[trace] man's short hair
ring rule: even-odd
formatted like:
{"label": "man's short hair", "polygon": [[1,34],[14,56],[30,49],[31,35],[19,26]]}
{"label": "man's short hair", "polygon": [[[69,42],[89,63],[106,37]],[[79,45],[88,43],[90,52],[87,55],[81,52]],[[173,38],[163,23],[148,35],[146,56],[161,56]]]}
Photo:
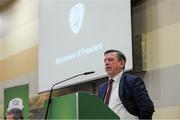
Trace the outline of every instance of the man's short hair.
{"label": "man's short hair", "polygon": [[126,57],[125,56],[121,51],[113,49],[111,49],[106,51],[105,50],[104,55],[108,53],[115,52],[117,53],[117,58],[120,60],[124,60],[126,63]]}
{"label": "man's short hair", "polygon": [[6,115],[6,116],[9,115],[13,114],[14,119],[17,120],[23,120],[23,111],[17,108],[12,108],[14,109],[9,110]]}

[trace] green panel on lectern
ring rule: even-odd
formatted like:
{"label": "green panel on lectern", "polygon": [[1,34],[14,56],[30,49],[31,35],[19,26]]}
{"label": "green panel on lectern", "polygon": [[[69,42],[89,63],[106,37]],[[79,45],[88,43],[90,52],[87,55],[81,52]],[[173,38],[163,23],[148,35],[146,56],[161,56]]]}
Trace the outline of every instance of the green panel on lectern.
{"label": "green panel on lectern", "polygon": [[[63,96],[54,98],[52,99],[52,103],[50,104],[50,108],[48,114],[48,119],[119,119],[119,118],[113,111],[112,112],[108,106],[104,104],[102,100],[100,100],[97,96],[89,94],[90,93],[78,92],[80,93],[75,93],[68,95]],[[44,106],[47,106],[47,102],[46,100],[46,105]],[[46,109],[45,110],[46,112]]]}
{"label": "green panel on lectern", "polygon": [[[47,118],[52,119],[75,119],[76,117],[76,94],[69,94],[71,95],[66,95],[61,97],[57,97],[53,98],[52,102],[49,109],[48,116]],[[47,100],[46,102],[46,107],[47,105]]]}
{"label": "green panel on lectern", "polygon": [[120,119],[108,106],[104,104],[102,100],[97,97],[97,96],[86,93],[81,93],[83,92],[79,93],[79,118],[82,119]]}

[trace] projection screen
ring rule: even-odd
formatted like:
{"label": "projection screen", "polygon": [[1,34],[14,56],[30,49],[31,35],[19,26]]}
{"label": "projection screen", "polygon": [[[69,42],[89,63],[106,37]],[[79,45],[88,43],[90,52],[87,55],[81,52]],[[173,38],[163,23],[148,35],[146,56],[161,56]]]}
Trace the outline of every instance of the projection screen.
{"label": "projection screen", "polygon": [[90,75],[85,76],[81,76],[63,83],[56,87],[57,88],[64,87],[100,78],[105,76],[103,54],[105,50],[112,49],[117,49],[123,52],[127,56],[126,70],[132,69],[132,51],[131,28],[131,15],[130,0],[40,0],[39,37],[39,92],[43,92],[49,90],[54,83],[61,81],[70,77],[77,74],[86,72],[91,71],[95,71],[95,73]]}

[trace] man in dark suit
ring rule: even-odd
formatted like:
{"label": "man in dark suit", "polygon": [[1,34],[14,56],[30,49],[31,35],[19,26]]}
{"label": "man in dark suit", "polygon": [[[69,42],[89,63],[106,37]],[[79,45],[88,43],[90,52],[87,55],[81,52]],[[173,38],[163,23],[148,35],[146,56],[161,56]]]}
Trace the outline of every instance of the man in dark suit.
{"label": "man in dark suit", "polygon": [[126,58],[122,52],[117,50],[107,50],[104,54],[104,56],[105,70],[109,78],[109,80],[102,84],[98,92],[98,96],[118,115],[121,119],[152,119],[152,117],[154,110],[154,106],[149,96],[144,83],[142,79],[136,76],[128,74],[123,72],[124,68],[125,68]]}

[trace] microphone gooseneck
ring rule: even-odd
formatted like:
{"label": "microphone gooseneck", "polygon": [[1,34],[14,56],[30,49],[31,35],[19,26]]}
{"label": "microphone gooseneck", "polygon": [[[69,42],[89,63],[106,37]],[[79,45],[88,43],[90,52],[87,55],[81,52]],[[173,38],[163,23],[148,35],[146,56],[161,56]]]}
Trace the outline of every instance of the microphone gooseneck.
{"label": "microphone gooseneck", "polygon": [[61,81],[54,84],[53,85],[51,88],[48,99],[47,110],[46,108],[45,118],[44,119],[46,120],[47,118],[48,113],[50,105],[52,100],[51,97],[53,90],[54,87],[59,84],[74,78],[82,75],[87,75],[95,73],[95,71],[89,71],[91,72],[87,72],[79,74],[76,75]]}

